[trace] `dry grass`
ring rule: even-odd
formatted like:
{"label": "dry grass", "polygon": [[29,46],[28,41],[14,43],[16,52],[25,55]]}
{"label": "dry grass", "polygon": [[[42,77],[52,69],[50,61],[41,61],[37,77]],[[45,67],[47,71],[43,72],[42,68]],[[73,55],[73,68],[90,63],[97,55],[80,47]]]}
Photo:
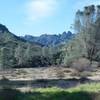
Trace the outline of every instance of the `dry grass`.
{"label": "dry grass", "polygon": [[4,71],[0,71],[0,79],[1,79],[3,75],[7,78],[11,80],[30,80],[45,79],[68,79],[75,78],[79,78],[83,76],[85,77],[89,77],[90,79],[99,80],[100,80],[99,78],[100,74],[100,68],[97,68],[96,70],[96,68],[91,71],[86,71],[80,72],[74,69],[62,67],[44,67],[40,68],[29,68],[13,69]]}
{"label": "dry grass", "polygon": [[[24,82],[32,80],[35,81],[39,79],[39,80],[48,79],[46,80],[51,80],[50,82],[46,83],[47,85],[48,87],[48,85],[52,87],[52,86],[56,86],[56,84],[59,88],[59,84],[61,87],[62,85],[66,87],[72,87],[78,85],[79,81],[78,83],[78,80],[74,82],[75,81],[70,81],[70,79],[80,79],[80,77],[86,77],[91,80],[91,79],[95,81],[99,80],[100,82],[100,69],[98,68],[99,69],[94,69],[91,71],[84,71],[79,73],[77,70],[69,68],[61,67],[45,67],[41,68],[29,68],[13,69],[5,71],[0,71],[0,79],[2,78],[2,74],[3,75],[8,79],[12,81],[13,81],[13,80],[17,82],[18,81],[26,81]],[[27,92],[27,91],[31,91],[32,89],[33,88],[29,88],[32,86],[28,86],[31,84],[24,83],[27,84],[28,85],[25,85],[22,87],[18,87],[19,90]],[[33,83],[33,84],[38,86],[39,85],[41,87],[40,85],[46,84],[44,82],[36,83],[37,82]],[[23,83],[19,83],[22,84],[23,84]],[[64,79],[66,80],[63,80]],[[59,81],[56,81],[57,80]],[[66,81],[67,80],[69,81]],[[44,84],[41,84],[42,83]]]}
{"label": "dry grass", "polygon": [[62,76],[63,79],[68,79],[74,76],[71,76],[71,72],[72,74],[75,70],[74,69],[59,67],[44,67],[42,68],[27,68],[29,69],[25,68],[17,69],[12,69],[7,71],[3,71],[1,72],[0,70],[0,80],[2,78],[2,74],[3,75],[7,78],[11,80],[29,80],[44,79],[58,79]]}

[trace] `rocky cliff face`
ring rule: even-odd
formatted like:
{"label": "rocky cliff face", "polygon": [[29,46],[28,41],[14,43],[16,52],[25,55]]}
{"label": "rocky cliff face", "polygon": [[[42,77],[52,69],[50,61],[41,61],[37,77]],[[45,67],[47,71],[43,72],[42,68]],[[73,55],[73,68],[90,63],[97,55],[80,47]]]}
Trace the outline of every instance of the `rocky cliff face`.
{"label": "rocky cliff face", "polygon": [[43,35],[36,37],[30,35],[26,35],[23,37],[22,38],[26,40],[31,42],[35,42],[41,44],[45,46],[54,46],[63,42],[66,42],[71,39],[74,35],[73,36],[72,32],[68,31],[69,32],[63,32],[62,34],[54,35],[43,34]]}

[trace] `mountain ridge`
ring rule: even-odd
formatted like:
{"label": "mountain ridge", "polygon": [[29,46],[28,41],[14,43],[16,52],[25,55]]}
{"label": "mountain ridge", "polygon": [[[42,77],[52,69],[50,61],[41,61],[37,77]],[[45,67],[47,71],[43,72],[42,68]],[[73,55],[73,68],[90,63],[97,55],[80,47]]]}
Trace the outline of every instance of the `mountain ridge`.
{"label": "mountain ridge", "polygon": [[29,35],[22,36],[20,37],[26,40],[26,41],[33,42],[41,44],[45,46],[54,46],[63,42],[66,42],[71,39],[74,35],[72,32],[68,31],[68,32],[65,31],[61,34],[56,35],[58,34],[49,35],[51,34],[43,34],[39,36],[35,36]]}
{"label": "mountain ridge", "polygon": [[[55,35],[51,35],[43,34],[39,37],[32,37],[32,36],[28,37],[29,40],[27,40],[21,37],[17,36],[9,31],[7,27],[1,24],[0,27],[0,32],[1,30],[0,37],[0,67],[1,69],[12,68],[17,68],[28,67],[26,68],[33,67],[40,67],[49,66],[55,64],[61,63],[62,62],[62,58],[63,54],[61,48],[67,43],[63,44],[61,44],[59,43],[66,42],[71,39],[74,35],[70,32],[66,33],[67,32],[63,32],[63,34]],[[29,41],[31,37],[32,40],[33,38],[37,40],[38,41]],[[45,44],[42,44],[43,43]]]}
{"label": "mountain ridge", "polygon": [[28,66],[30,62],[29,63],[29,59],[33,59],[35,55],[36,56],[40,56],[42,52],[41,53],[42,47],[42,46],[33,42],[34,43],[29,42],[24,39],[21,38],[10,32],[6,26],[1,24],[0,25],[0,68],[6,69],[4,68],[19,67],[26,66],[27,62],[28,63],[27,67]]}

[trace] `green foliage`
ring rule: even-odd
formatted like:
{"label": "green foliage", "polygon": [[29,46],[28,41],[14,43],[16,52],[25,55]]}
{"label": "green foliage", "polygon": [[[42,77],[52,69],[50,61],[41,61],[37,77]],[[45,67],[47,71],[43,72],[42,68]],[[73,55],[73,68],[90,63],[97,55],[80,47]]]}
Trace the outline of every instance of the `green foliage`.
{"label": "green foliage", "polygon": [[[5,29],[5,28],[4,26],[5,31],[1,31],[0,32],[0,68],[2,69],[18,67],[18,68],[23,67],[38,67],[42,66],[42,67],[51,65],[52,64],[57,64],[61,63],[60,56],[59,51],[60,53],[60,49],[59,46],[55,47],[41,47],[41,45],[34,43],[28,42],[25,40],[21,39],[21,38],[16,36]],[[1,24],[1,30],[3,26]]]}
{"label": "green foliage", "polygon": [[7,99],[12,100],[96,100],[94,99],[98,100],[100,99],[96,99],[97,97],[95,95],[96,93],[99,94],[100,88],[100,84],[98,83],[94,83],[92,84],[87,84],[78,86],[74,88],[67,89],[53,88],[45,88],[33,89],[33,91],[28,93],[22,93],[16,90],[10,89],[8,89],[0,90],[0,100],[9,100]]}
{"label": "green foliage", "polygon": [[99,46],[100,42],[100,15],[99,11],[100,13],[100,9],[98,6],[97,8],[93,5],[85,7],[83,11],[78,10],[76,13],[75,20],[74,28],[77,34],[75,38],[68,43],[70,44],[68,44],[64,47],[65,51],[64,49],[65,55],[64,60],[64,64],[70,65],[75,59],[82,57],[88,58],[90,61],[90,63],[91,65],[93,60],[98,61],[100,61],[100,44]]}
{"label": "green foliage", "polygon": [[2,47],[0,50],[0,67],[1,69],[3,65],[3,69],[10,68],[12,67],[13,64],[14,66],[15,62],[15,58],[14,58],[12,49],[6,47]]}
{"label": "green foliage", "polygon": [[92,61],[93,60],[100,60],[100,59],[97,59],[96,56],[98,55],[96,55],[100,50],[100,44],[99,46],[100,42],[100,37],[99,32],[100,34],[100,27],[99,29],[100,25],[100,8],[98,6],[96,7],[93,5],[89,6],[84,7],[84,10],[82,11],[78,10],[76,14],[75,25],[75,29],[78,34],[80,34],[80,39],[83,43],[83,48],[86,49],[87,54],[86,56],[90,61],[91,63]]}
{"label": "green foliage", "polygon": [[30,94],[29,98],[27,95],[26,97],[27,99],[24,99],[26,100],[28,99],[29,100],[93,100],[91,99],[95,100],[93,99],[96,97],[92,98],[93,93],[95,93],[96,91],[96,93],[100,91],[100,84],[94,84],[96,83],[92,84],[87,84],[79,86],[75,88],[67,89],[52,88],[46,88],[42,89],[44,88],[37,89],[33,89],[33,93],[35,93],[35,95]]}
{"label": "green foliage", "polygon": [[64,58],[63,63],[68,66],[70,66],[70,62],[71,63],[76,59],[77,59],[86,55],[86,52],[84,48],[83,47],[81,39],[80,41],[78,34],[74,39],[69,42],[63,49],[63,51],[65,54],[64,53]]}
{"label": "green foliage", "polygon": [[[63,59],[63,54],[61,50],[61,49],[63,46],[63,44],[60,44],[56,46],[43,47],[40,45],[33,42],[29,42],[21,38],[16,36],[10,32],[9,31],[5,26],[0,24],[0,68],[2,69],[18,67],[18,68],[23,67],[38,67],[42,66],[57,65],[61,64]],[[70,35],[71,35],[70,31],[69,34]],[[63,35],[65,34],[67,35],[65,32]],[[64,38],[63,36],[62,38]]]}
{"label": "green foliage", "polygon": [[[8,31],[5,30],[5,31],[0,31],[0,67],[1,69],[12,68],[18,66],[20,67],[21,66],[25,65],[28,61],[32,61],[33,58],[37,56],[42,56],[42,47],[40,45],[33,43],[27,42],[24,40],[16,36]],[[30,66],[32,65],[27,65]],[[2,28],[0,29],[2,30]]]}

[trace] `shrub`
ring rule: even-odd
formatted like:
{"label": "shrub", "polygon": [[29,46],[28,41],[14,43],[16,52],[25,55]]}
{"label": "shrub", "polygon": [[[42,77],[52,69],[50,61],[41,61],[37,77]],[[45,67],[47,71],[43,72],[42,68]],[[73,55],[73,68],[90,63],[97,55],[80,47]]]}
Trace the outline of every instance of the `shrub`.
{"label": "shrub", "polygon": [[77,71],[81,72],[85,70],[89,70],[90,66],[90,63],[88,59],[84,58],[80,58],[76,60],[72,63],[72,68],[76,69]]}

